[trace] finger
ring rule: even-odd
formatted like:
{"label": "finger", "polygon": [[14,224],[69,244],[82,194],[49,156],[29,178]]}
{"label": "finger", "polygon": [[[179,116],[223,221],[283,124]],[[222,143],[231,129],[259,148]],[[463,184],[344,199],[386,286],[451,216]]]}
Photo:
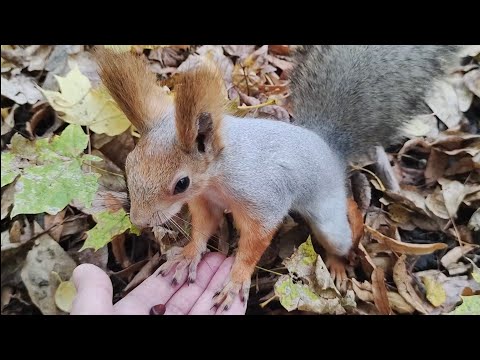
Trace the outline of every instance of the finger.
{"label": "finger", "polygon": [[199,264],[197,271],[197,276],[195,282],[190,284],[186,283],[173,295],[166,305],[166,310],[165,315],[171,315],[180,314],[178,315],[188,314],[198,299],[205,290],[216,272],[225,259],[224,255],[220,253],[207,253]]}
{"label": "finger", "polygon": [[158,268],[152,275],[145,280],[122,299],[114,305],[114,310],[116,314],[138,315],[148,315],[152,306],[159,304],[165,304],[182,286],[186,282],[187,272],[184,272],[180,278],[178,284],[172,287],[172,280],[175,274],[175,271],[170,272],[167,276],[158,276],[159,270]]}
{"label": "finger", "polygon": [[[213,299],[214,294],[221,289],[221,288],[226,282],[230,274],[230,271],[234,261],[234,257],[230,257],[224,260],[210,282],[207,288],[190,311],[189,314],[194,315],[202,315],[215,314],[216,310],[211,308],[214,304]],[[246,305],[241,304],[240,307],[236,298],[233,305],[229,312],[231,314],[245,314]]]}
{"label": "finger", "polygon": [[71,313],[72,315],[103,314],[113,314],[113,307],[112,303],[113,291],[112,284],[107,274],[98,267],[92,264],[82,264],[75,268],[72,275],[72,280],[77,290],[77,294],[74,300]]}

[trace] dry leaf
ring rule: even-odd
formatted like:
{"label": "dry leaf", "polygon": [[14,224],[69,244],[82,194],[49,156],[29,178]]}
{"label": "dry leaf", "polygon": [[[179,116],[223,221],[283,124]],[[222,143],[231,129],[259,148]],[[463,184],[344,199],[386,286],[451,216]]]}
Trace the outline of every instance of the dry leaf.
{"label": "dry leaf", "polygon": [[403,254],[420,255],[430,254],[435,251],[447,248],[447,244],[443,243],[422,244],[418,244],[406,243],[393,239],[366,225],[365,226],[366,230],[371,234],[373,238],[393,251]]}
{"label": "dry leaf", "polygon": [[434,85],[432,93],[427,97],[426,101],[428,105],[439,119],[449,128],[457,127],[463,115],[459,108],[458,99],[455,90],[451,84],[444,80],[441,81],[437,81]]}
{"label": "dry leaf", "polygon": [[442,305],[446,300],[446,294],[445,290],[441,284],[437,282],[432,278],[427,276],[421,278],[425,286],[426,293],[426,297],[433,306],[438,307]]}
{"label": "dry leaf", "polygon": [[412,314],[415,310],[416,309],[409,304],[408,304],[402,296],[395,292],[389,291],[387,293],[389,303],[393,311],[400,314]]}
{"label": "dry leaf", "polygon": [[72,281],[62,281],[59,285],[55,292],[55,303],[58,308],[66,313],[70,313],[72,309],[73,302],[75,298],[77,292],[75,286]]}
{"label": "dry leaf", "polygon": [[352,232],[352,240],[355,249],[357,247],[364,233],[363,220],[363,216],[358,207],[356,202],[352,198],[348,198],[348,218],[349,222]]}
{"label": "dry leaf", "polygon": [[458,181],[453,181],[443,178],[438,180],[438,181],[442,187],[442,192],[448,214],[452,218],[456,218],[456,215],[458,208],[466,194],[466,190],[464,185]]}
{"label": "dry leaf", "polygon": [[449,157],[444,153],[439,151],[434,148],[432,148],[427,162],[427,166],[424,173],[425,179],[427,183],[433,183],[439,179],[445,172],[446,167],[447,169],[448,161]]}
{"label": "dry leaf", "polygon": [[[362,282],[364,283],[357,282],[359,281],[354,278],[352,278],[352,286],[355,293],[360,300],[367,302],[373,302],[374,300],[373,294],[372,291],[372,285],[367,281]],[[372,275],[373,277],[373,272]]]}
{"label": "dry leaf", "polygon": [[6,97],[21,105],[28,103],[29,104],[34,104],[39,101],[43,99],[41,92],[37,89],[32,79],[22,74],[20,74],[8,80],[2,76],[1,79],[1,95]]}
{"label": "dry leaf", "polygon": [[468,223],[468,228],[472,230],[473,231],[479,231],[480,229],[480,209],[477,209],[470,219]]}
{"label": "dry leaf", "polygon": [[466,74],[465,74],[463,78],[464,82],[468,89],[472,92],[478,97],[480,97],[480,72],[479,68],[474,70],[470,71]]}
{"label": "dry leaf", "polygon": [[5,219],[9,213],[13,204],[15,191],[15,183],[12,183],[2,188],[1,203],[1,220]]}
{"label": "dry leaf", "polygon": [[458,246],[450,250],[442,257],[440,261],[443,267],[445,268],[449,268],[449,266],[457,262],[467,253],[475,249],[475,246],[467,244],[466,244],[462,246]]}
{"label": "dry leaf", "polygon": [[405,255],[402,255],[397,261],[394,267],[393,278],[398,290],[398,293],[412,306],[418,311],[423,314],[427,314],[428,312],[425,305],[415,291],[411,283],[411,278],[408,274],[406,267],[405,260]]}
{"label": "dry leaf", "polygon": [[381,268],[378,267],[373,270],[371,278],[372,282],[372,288],[373,298],[375,305],[381,314],[386,315],[391,314],[391,310],[388,299],[387,292],[385,285],[384,273]]}

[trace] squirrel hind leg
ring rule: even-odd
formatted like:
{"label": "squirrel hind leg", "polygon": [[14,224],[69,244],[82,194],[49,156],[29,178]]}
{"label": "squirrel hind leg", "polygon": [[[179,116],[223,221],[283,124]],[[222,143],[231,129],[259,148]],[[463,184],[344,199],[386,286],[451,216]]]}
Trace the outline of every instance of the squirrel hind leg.
{"label": "squirrel hind leg", "polygon": [[315,242],[319,243],[326,251],[325,262],[332,278],[336,286],[341,293],[345,293],[347,286],[347,276],[346,272],[347,258],[353,246],[351,231],[347,216],[345,212],[338,209],[336,211],[330,210],[320,207],[313,211],[309,210],[305,218],[311,230],[314,241],[314,248],[317,248]]}

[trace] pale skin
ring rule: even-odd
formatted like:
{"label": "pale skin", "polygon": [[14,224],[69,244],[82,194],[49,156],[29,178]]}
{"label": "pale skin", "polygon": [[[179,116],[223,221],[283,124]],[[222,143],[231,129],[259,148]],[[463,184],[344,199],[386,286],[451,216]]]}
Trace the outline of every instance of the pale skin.
{"label": "pale skin", "polygon": [[246,303],[241,301],[239,296],[235,297],[230,308],[226,311],[221,311],[214,308],[213,296],[217,290],[227,279],[234,261],[232,257],[227,258],[219,253],[207,253],[198,265],[196,280],[194,284],[187,283],[187,276],[185,272],[176,285],[172,287],[173,274],[169,274],[164,277],[158,276],[158,270],[113,306],[112,302],[113,290],[111,281],[104,271],[92,264],[82,264],[74,270],[72,278],[77,290],[77,294],[73,304],[71,315],[149,315],[151,307],[161,303],[166,305],[165,315],[244,315],[246,310]]}

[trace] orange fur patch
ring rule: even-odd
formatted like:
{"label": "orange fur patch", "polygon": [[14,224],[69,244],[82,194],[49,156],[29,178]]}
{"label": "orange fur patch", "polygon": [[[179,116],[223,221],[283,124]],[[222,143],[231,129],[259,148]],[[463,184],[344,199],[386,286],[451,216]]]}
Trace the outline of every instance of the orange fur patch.
{"label": "orange fur patch", "polygon": [[118,52],[112,49],[98,48],[95,52],[95,57],[99,67],[99,74],[102,81],[105,86],[120,108],[131,122],[141,133],[146,131],[152,127],[154,121],[159,121],[164,117],[171,102],[169,97],[157,83],[156,75],[149,70],[147,61],[139,56],[129,52]]}
{"label": "orange fur patch", "polygon": [[222,97],[224,84],[223,78],[217,69],[211,66],[203,66],[179,75],[179,79],[175,87],[175,92],[176,126],[179,139],[183,147],[188,151],[193,147],[197,136],[197,124],[200,114],[207,113],[211,115],[213,123],[213,136],[212,143],[215,151],[219,151],[223,147],[219,131],[224,112],[225,104],[226,100]]}

